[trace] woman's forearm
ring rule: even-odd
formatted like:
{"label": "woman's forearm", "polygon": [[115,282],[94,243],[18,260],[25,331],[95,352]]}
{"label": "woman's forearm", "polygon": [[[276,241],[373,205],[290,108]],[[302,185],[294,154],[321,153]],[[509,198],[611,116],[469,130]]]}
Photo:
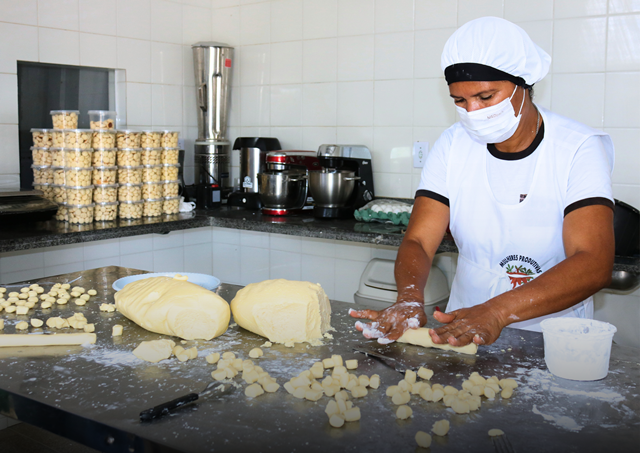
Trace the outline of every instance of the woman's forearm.
{"label": "woman's forearm", "polygon": [[417,242],[409,239],[403,241],[399,249],[395,264],[394,272],[398,293],[398,301],[405,301],[424,302],[424,288],[431,268],[432,258],[427,255],[422,246]]}

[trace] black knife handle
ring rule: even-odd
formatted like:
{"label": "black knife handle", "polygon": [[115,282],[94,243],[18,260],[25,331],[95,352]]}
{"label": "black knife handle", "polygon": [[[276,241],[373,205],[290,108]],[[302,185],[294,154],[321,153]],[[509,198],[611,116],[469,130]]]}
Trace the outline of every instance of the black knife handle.
{"label": "black knife handle", "polygon": [[141,412],[140,415],[140,419],[143,421],[148,421],[159,418],[169,413],[170,411],[197,400],[199,397],[197,393],[192,393],[179,397],[173,400],[154,407]]}

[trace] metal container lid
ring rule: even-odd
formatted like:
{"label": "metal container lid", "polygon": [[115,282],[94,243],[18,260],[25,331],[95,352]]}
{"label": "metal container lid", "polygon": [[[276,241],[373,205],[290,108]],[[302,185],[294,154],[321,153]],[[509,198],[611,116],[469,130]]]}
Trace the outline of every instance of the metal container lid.
{"label": "metal container lid", "polygon": [[196,43],[192,45],[192,48],[197,47],[213,47],[228,48],[233,49],[233,47],[225,43],[210,41],[202,41]]}

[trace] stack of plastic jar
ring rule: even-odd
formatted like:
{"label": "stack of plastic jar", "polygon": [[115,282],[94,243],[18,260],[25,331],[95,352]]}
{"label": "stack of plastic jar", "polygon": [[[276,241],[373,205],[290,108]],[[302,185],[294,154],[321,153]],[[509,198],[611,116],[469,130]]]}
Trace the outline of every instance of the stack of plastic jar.
{"label": "stack of plastic jar", "polygon": [[116,218],[118,205],[117,163],[117,134],[116,130],[117,112],[104,110],[90,110],[88,112],[92,134],[93,157],[92,161],[93,169],[92,173],[94,212],[94,221],[112,221]]}
{"label": "stack of plastic jar", "polygon": [[33,161],[33,185],[36,190],[42,190],[44,198],[53,199],[53,192],[49,182],[42,182],[52,179],[50,168],[52,164],[52,158],[49,150],[52,139],[50,129],[31,129],[33,144],[31,148]]}

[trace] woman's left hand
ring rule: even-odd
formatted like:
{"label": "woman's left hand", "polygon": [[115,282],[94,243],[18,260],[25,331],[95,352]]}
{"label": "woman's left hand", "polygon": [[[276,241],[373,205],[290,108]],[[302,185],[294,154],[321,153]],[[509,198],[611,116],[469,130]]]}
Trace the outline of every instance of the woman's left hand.
{"label": "woman's left hand", "polygon": [[439,344],[448,343],[453,346],[463,346],[473,342],[479,345],[494,343],[498,338],[502,330],[506,325],[501,320],[500,315],[486,306],[486,304],[482,304],[473,307],[460,309],[449,313],[445,313],[436,311],[433,316],[438,321],[445,324],[444,326],[430,330],[430,334],[434,343]]}

